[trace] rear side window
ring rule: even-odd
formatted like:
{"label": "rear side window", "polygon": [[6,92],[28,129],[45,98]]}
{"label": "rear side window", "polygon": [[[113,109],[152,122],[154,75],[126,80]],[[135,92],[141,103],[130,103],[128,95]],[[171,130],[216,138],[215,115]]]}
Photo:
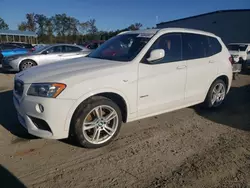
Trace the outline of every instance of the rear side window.
{"label": "rear side window", "polygon": [[81,48],[74,46],[65,46],[65,52],[78,52],[82,50]]}
{"label": "rear side window", "polygon": [[208,37],[209,41],[209,56],[210,56],[220,53],[222,51],[222,47],[218,40],[216,38],[212,37]]}
{"label": "rear side window", "polygon": [[203,58],[208,56],[209,54],[209,47],[208,40],[207,36],[196,34],[186,33],[184,34],[183,35],[183,60],[187,60]]}
{"label": "rear side window", "polygon": [[34,47],[30,44],[23,44],[21,45],[25,48],[32,48]]}

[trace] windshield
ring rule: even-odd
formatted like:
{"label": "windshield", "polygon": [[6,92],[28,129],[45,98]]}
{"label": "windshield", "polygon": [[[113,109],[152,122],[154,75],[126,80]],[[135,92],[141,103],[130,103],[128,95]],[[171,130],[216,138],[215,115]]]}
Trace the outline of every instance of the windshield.
{"label": "windshield", "polygon": [[148,42],[151,39],[152,35],[144,34],[146,35],[140,34],[122,34],[124,35],[119,35],[112,38],[104,43],[98,48],[91,53],[90,53],[88,57],[102,59],[118,61],[130,61],[136,57],[137,55]]}
{"label": "windshield", "polygon": [[247,49],[247,45],[243,45],[231,44],[233,45],[228,45],[228,49],[231,51],[245,51]]}

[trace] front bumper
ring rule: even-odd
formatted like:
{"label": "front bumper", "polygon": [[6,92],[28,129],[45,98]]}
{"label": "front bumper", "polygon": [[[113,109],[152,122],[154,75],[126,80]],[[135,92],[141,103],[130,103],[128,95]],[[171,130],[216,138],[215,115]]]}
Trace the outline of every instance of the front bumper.
{"label": "front bumper", "polygon": [[[74,100],[56,99],[37,97],[31,96],[27,96],[24,91],[23,97],[19,97],[14,90],[13,95],[13,99],[14,105],[17,111],[19,123],[27,129],[30,134],[40,137],[50,139],[62,139],[68,137],[68,129],[65,128],[70,126],[66,124],[66,119],[70,109],[74,102]],[[50,129],[48,130],[41,129],[33,120],[35,118],[46,122]],[[37,108],[38,103],[39,104],[43,105],[44,109],[43,113],[39,112]]]}
{"label": "front bumper", "polygon": [[2,69],[6,71],[13,71],[18,72],[19,70],[19,62],[16,60],[10,61],[6,58],[5,57],[2,61]]}

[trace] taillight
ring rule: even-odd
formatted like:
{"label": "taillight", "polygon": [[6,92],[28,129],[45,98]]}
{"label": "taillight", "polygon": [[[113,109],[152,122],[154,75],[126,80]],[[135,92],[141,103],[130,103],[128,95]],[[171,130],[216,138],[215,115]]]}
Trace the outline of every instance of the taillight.
{"label": "taillight", "polygon": [[234,60],[232,56],[231,57],[230,55],[229,60],[232,65],[234,64]]}

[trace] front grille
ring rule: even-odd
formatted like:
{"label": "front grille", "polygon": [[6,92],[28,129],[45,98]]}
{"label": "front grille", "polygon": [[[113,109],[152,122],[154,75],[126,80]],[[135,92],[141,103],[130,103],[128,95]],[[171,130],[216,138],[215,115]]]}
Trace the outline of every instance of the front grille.
{"label": "front grille", "polygon": [[19,80],[15,80],[14,85],[14,90],[17,95],[22,96],[24,88],[24,86],[23,82]]}
{"label": "front grille", "polygon": [[12,67],[10,65],[4,64],[4,61],[2,61],[2,68],[7,69],[12,69]]}

